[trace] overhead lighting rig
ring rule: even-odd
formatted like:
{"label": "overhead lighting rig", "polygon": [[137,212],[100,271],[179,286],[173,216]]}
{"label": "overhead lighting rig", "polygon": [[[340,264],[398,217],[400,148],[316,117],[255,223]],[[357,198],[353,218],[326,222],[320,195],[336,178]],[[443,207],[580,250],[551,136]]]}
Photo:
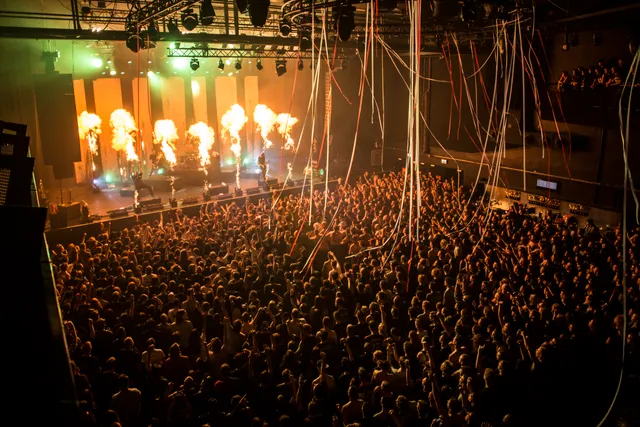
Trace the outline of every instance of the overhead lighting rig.
{"label": "overhead lighting rig", "polygon": [[[263,65],[261,60],[266,59],[312,59],[313,55],[311,52],[299,52],[296,50],[276,49],[272,50],[258,49],[248,49],[212,48],[208,47],[204,48],[200,47],[181,47],[179,48],[169,48],[167,56],[171,58],[233,58],[237,60],[234,66],[238,70],[242,67],[241,63],[242,59],[256,58],[260,60],[257,64],[259,70]],[[218,68],[223,71],[225,65],[223,59],[219,59]],[[343,58],[345,54],[340,54],[337,59]]]}

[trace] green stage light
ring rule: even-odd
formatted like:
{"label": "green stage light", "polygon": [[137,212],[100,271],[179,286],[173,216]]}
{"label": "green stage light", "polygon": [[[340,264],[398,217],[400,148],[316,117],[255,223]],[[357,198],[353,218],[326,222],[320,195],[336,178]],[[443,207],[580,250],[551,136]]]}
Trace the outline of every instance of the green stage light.
{"label": "green stage light", "polygon": [[160,168],[159,170],[158,168],[157,174],[159,175],[163,175],[165,173],[165,169],[164,168]]}
{"label": "green stage light", "polygon": [[226,165],[232,165],[234,164],[234,160],[232,159],[228,159],[226,163],[228,164]]}
{"label": "green stage light", "polygon": [[319,169],[319,174],[320,176],[324,176],[325,171],[323,170],[325,169]]}
{"label": "green stage light", "polygon": [[108,174],[105,174],[104,178],[106,183],[111,183],[113,179],[111,175],[111,174],[106,173]]}
{"label": "green stage light", "polygon": [[175,58],[173,61],[173,67],[180,70],[185,69],[189,66],[189,63],[187,59],[185,58]]}
{"label": "green stage light", "polygon": [[247,165],[249,163],[249,159],[248,158],[244,158],[242,161],[243,166],[244,165]]}
{"label": "green stage light", "polygon": [[103,62],[102,59],[98,58],[93,58],[91,61],[92,66],[96,68],[100,68],[103,66]]}

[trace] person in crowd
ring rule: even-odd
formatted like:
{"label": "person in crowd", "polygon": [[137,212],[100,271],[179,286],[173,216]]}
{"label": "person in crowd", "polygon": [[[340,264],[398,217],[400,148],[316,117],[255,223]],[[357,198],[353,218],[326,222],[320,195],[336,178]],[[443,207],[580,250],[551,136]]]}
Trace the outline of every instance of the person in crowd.
{"label": "person in crowd", "polygon": [[[380,175],[364,175],[325,193],[281,196],[275,204],[248,200],[243,204],[210,202],[194,217],[177,210],[165,213],[158,222],[140,220],[124,229],[110,225],[71,245],[53,245],[51,256],[77,392],[82,404],[82,427],[94,425],[201,427],[205,425],[240,427],[318,426],[467,427],[592,425],[605,414],[618,385],[624,347],[624,375],[620,404],[640,374],[640,267],[638,253],[640,229],[598,228],[593,221],[581,226],[575,218],[552,214],[530,215],[522,204],[503,211],[489,210],[486,203],[452,180],[421,174],[421,189],[413,189],[421,201],[419,217],[408,221],[404,172],[391,172]],[[622,257],[628,269],[623,287]]]}

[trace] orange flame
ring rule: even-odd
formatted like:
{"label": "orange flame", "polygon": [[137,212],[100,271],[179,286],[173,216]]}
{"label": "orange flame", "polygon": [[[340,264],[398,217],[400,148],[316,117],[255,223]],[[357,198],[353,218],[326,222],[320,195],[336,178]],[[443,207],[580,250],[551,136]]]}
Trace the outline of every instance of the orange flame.
{"label": "orange flame", "polygon": [[175,142],[178,138],[176,126],[172,120],[157,120],[154,126],[154,144],[161,144],[161,150],[169,164],[173,167],[177,162],[175,151]]}
{"label": "orange flame", "polygon": [[118,109],[113,111],[110,117],[110,124],[112,128],[112,147],[117,151],[125,151],[127,161],[137,161],[138,157],[134,147],[135,134],[137,130],[136,124],[130,113],[123,109]]}
{"label": "orange flame", "polygon": [[194,139],[198,140],[198,147],[201,166],[204,168],[210,164],[210,151],[214,143],[214,134],[213,129],[203,122],[199,122],[191,125],[187,133]]}
{"label": "orange flame", "polygon": [[298,123],[299,120],[288,113],[282,113],[278,115],[276,121],[278,127],[278,131],[285,140],[284,149],[289,150],[294,149],[294,141],[291,137],[290,134],[294,125]]}
{"label": "orange flame", "polygon": [[263,104],[258,104],[255,108],[253,117],[259,131],[264,142],[263,145],[265,150],[269,148],[274,144],[268,138],[269,133],[271,132],[276,124],[277,116],[270,108]]}

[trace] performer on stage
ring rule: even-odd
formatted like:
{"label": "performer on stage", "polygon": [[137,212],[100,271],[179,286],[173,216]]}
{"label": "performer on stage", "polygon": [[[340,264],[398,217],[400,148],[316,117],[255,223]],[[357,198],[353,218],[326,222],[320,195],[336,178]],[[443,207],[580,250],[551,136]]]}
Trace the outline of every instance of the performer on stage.
{"label": "performer on stage", "polygon": [[134,172],[131,174],[131,178],[134,184],[135,190],[140,194],[142,189],[147,189],[149,192],[152,198],[156,197],[154,195],[153,188],[149,185],[145,183],[144,182],[142,178],[143,176],[142,172]]}
{"label": "performer on stage", "polygon": [[262,173],[262,178],[263,182],[267,182],[267,166],[265,154],[263,151],[258,158],[257,161],[258,164]]}

